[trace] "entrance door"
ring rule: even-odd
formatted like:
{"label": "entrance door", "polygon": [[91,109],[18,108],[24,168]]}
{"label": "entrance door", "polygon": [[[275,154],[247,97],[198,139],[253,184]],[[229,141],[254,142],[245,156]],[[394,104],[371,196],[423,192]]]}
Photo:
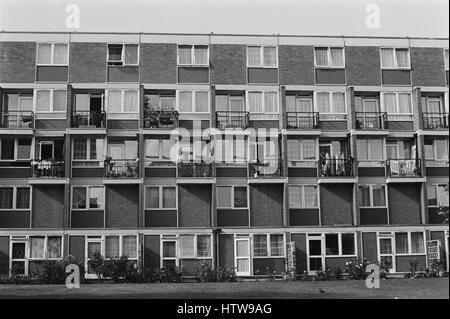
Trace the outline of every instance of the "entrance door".
{"label": "entrance door", "polygon": [[27,245],[26,241],[17,241],[11,243],[11,262],[10,267],[12,276],[13,275],[27,275],[28,273],[28,265],[26,261],[26,257]]}
{"label": "entrance door", "polygon": [[250,276],[251,272],[250,249],[250,238],[246,237],[244,238],[235,238],[235,260],[236,276]]}
{"label": "entrance door", "polygon": [[87,241],[86,248],[86,257],[87,255],[85,269],[87,269],[86,276],[86,278],[97,278],[96,273],[89,266],[88,261],[93,257],[95,253],[99,253],[103,255],[102,249],[103,243],[101,239],[92,239]]}
{"label": "entrance door", "polygon": [[323,245],[323,236],[309,236],[307,242],[307,246],[308,258],[307,260],[308,272],[313,273],[323,271],[325,267],[325,261]]}

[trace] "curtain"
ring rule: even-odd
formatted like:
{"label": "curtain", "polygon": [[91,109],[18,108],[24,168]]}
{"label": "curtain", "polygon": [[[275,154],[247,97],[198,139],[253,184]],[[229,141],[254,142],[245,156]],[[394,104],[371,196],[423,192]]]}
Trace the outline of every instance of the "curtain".
{"label": "curtain", "polygon": [[83,160],[87,159],[87,152],[86,154],[87,146],[87,140],[85,139],[74,139],[74,151],[73,158],[76,160]]}
{"label": "curtain", "polygon": [[31,143],[31,139],[20,139],[18,140],[17,159],[30,159]]}
{"label": "curtain", "polygon": [[424,105],[426,108],[425,112],[436,113],[440,113],[441,111],[441,103],[440,99],[428,99],[428,101],[424,103]]}
{"label": "curtain", "polygon": [[109,91],[107,92],[108,96],[108,112],[113,113],[120,113],[121,111],[121,91]]}
{"label": "curtain", "polygon": [[211,257],[211,236],[207,235],[198,235],[197,238],[197,257]]}
{"label": "curtain", "polygon": [[297,109],[296,100],[296,96],[292,95],[287,95],[286,98],[286,112],[295,112],[299,111]]}
{"label": "curtain", "polygon": [[162,144],[162,159],[165,160],[170,160],[173,162],[177,161],[176,160],[175,155],[176,157],[176,153],[174,150],[173,159],[172,156],[172,147],[174,147],[176,143],[174,140],[170,139],[163,139],[161,140]]}
{"label": "curtain", "polygon": [[36,99],[37,97],[36,107],[36,111],[39,112],[46,112],[50,111],[50,90],[37,90],[37,94]]}
{"label": "curtain", "polygon": [[128,65],[134,65],[138,64],[138,45],[134,44],[125,44],[124,47],[125,47],[124,58],[125,59],[124,63]]}
{"label": "curtain", "polygon": [[103,208],[103,187],[89,187],[89,208]]}
{"label": "curtain", "polygon": [[154,208],[160,208],[159,205],[159,188],[157,187],[147,187],[146,190],[146,194],[145,199],[146,197],[146,203],[145,208],[149,209]]}
{"label": "curtain", "polygon": [[67,107],[66,108],[67,102],[67,92],[63,90],[56,90],[54,91],[53,92],[53,111],[66,111]]}
{"label": "curtain", "polygon": [[343,49],[341,48],[332,48],[330,49],[331,65],[333,67],[344,67],[344,58]]}
{"label": "curtain", "polygon": [[394,68],[395,66],[394,56],[393,53],[393,49],[381,49],[381,67],[384,68]]}
{"label": "curtain", "polygon": [[78,111],[89,111],[90,109],[90,95],[88,94],[76,94],[75,97],[75,110]]}
{"label": "curtain", "polygon": [[179,46],[178,49],[178,53],[179,59],[178,63],[181,64],[185,64],[189,65],[192,64],[192,57],[191,53],[192,47],[190,46]]}
{"label": "curtain", "polygon": [[274,47],[265,47],[263,48],[264,62],[264,66],[268,67],[272,67],[276,66],[276,48]]}
{"label": "curtain", "polygon": [[305,139],[301,141],[303,158],[301,159],[304,160],[312,160],[316,159],[316,144],[315,140],[311,139]]}
{"label": "curtain", "polygon": [[292,209],[299,208],[304,208],[302,204],[302,197],[301,186],[289,186],[288,191],[289,189],[289,208],[294,208]]}
{"label": "curtain", "polygon": [[232,207],[231,198],[231,193],[232,187],[230,186],[219,186],[216,188],[217,194],[217,207],[222,208],[230,208]]}
{"label": "curtain", "polygon": [[216,95],[216,111],[229,111],[228,98],[228,96],[226,95]]}
{"label": "curtain", "polygon": [[385,195],[385,186],[379,185],[374,185],[373,188],[373,206],[377,207],[382,206],[386,206]]}
{"label": "curtain", "polygon": [[411,114],[412,112],[411,97],[409,93],[401,93],[403,94],[399,94],[399,113],[407,114]]}
{"label": "curtain", "polygon": [[37,63],[40,64],[51,64],[51,44],[40,44],[42,43],[38,44],[38,59]]}
{"label": "curtain", "polygon": [[311,99],[301,98],[302,99],[297,99],[296,103],[297,109],[296,111],[299,112],[311,112],[313,111],[312,107],[312,103]]}
{"label": "curtain", "polygon": [[249,108],[250,112],[258,113],[262,113],[263,112],[262,97],[262,93],[260,92],[249,92],[248,94]]}
{"label": "curtain", "polygon": [[127,112],[138,112],[138,92],[136,91],[125,91],[124,94],[124,103],[125,103],[124,107],[124,111]]}
{"label": "curtain", "polygon": [[180,257],[185,258],[194,258],[195,256],[195,249],[194,242],[195,236],[193,235],[180,235],[179,240],[180,238]]}
{"label": "curtain", "polygon": [[68,62],[67,56],[68,58],[67,51],[67,44],[63,44],[59,43],[54,45],[54,64],[67,64]]}
{"label": "curtain", "polygon": [[408,254],[408,237],[407,233],[396,233],[395,235],[396,249],[396,253],[399,254]]}
{"label": "curtain", "polygon": [[392,254],[392,250],[391,239],[387,238],[382,238],[379,240],[380,248],[380,254]]}
{"label": "curtain", "polygon": [[264,92],[265,98],[265,113],[274,113],[278,112],[278,106],[277,93],[273,92],[266,92],[265,94]]}
{"label": "curtain", "polygon": [[436,153],[436,160],[447,160],[449,159],[448,148],[448,140],[445,140],[438,139],[434,140],[434,145]]}
{"label": "curtain", "polygon": [[382,140],[376,139],[369,139],[368,142],[370,158],[368,159],[375,160],[382,160],[383,158],[383,145]]}
{"label": "curtain", "polygon": [[[265,235],[255,235],[253,236],[254,250],[254,256],[267,256],[267,236]],[[245,256],[245,254],[239,254],[239,256]],[[245,241],[243,246],[246,247],[246,243]]]}
{"label": "curtain", "polygon": [[420,254],[425,253],[424,246],[424,242],[423,233],[419,232],[412,232],[411,235],[411,253],[414,254]]}
{"label": "curtain", "polygon": [[397,63],[397,67],[401,68],[405,68],[409,67],[408,54],[408,50],[406,49],[396,49],[395,53],[396,55]]}
{"label": "curtain", "polygon": [[163,207],[161,208],[176,208],[176,191],[175,187],[163,187],[162,189],[162,193],[163,199],[162,197],[163,203]]}
{"label": "curtain", "polygon": [[105,239],[105,257],[108,258],[116,258],[121,257],[119,251],[119,241],[120,237],[118,236],[106,236]]}
{"label": "curtain", "polygon": [[317,198],[317,187],[315,186],[304,186],[304,192],[305,204],[305,208],[314,208],[318,207]]}
{"label": "curtain", "polygon": [[30,188],[28,187],[18,187],[16,191],[16,208],[19,209],[29,209],[30,207]]}
{"label": "curtain", "polygon": [[234,157],[236,162],[241,162],[241,163],[246,161],[246,143],[245,138],[238,136],[236,136],[236,138],[234,141]]}
{"label": "curtain", "polygon": [[146,159],[159,159],[159,154],[160,154],[159,150],[159,146],[160,140],[158,139],[146,139],[145,142],[145,155]]}
{"label": "curtain", "polygon": [[249,67],[256,67],[261,66],[261,47],[247,47],[247,62]]}
{"label": "curtain", "polygon": [[284,254],[283,235],[276,234],[274,235],[270,235],[271,257],[272,256],[283,256]]}
{"label": "curtain", "polygon": [[194,94],[190,91],[182,91],[180,92],[179,93],[179,111],[182,112],[193,112],[192,99],[192,94]]}
{"label": "curtain", "polygon": [[369,207],[370,205],[370,187],[365,185],[361,185],[363,186],[359,186],[359,205],[362,207]]}
{"label": "curtain", "polygon": [[358,159],[362,160],[366,160],[368,159],[367,144],[367,140],[365,139],[357,139],[357,155]]}
{"label": "curtain", "polygon": [[123,236],[123,256],[127,257],[129,259],[133,259],[137,258],[137,243],[136,236],[132,235],[127,235],[129,236]]}
{"label": "curtain", "polygon": [[333,109],[333,113],[346,113],[345,106],[345,100],[344,93],[339,93],[341,92],[335,93],[337,92],[333,93],[332,92]]}
{"label": "curtain", "polygon": [[124,143],[125,148],[124,159],[134,159],[138,158],[138,142],[135,140],[125,140]]}
{"label": "curtain", "polygon": [[195,46],[194,49],[195,64],[198,65],[208,65],[208,47],[206,46]]}
{"label": "curtain", "polygon": [[331,113],[329,95],[329,93],[325,93],[323,92],[321,93],[317,93],[317,100],[318,108],[320,113]]}
{"label": "curtain", "polygon": [[30,258],[39,259],[44,259],[44,251],[45,237],[31,237],[30,244]]}
{"label": "curtain", "polygon": [[291,161],[299,160],[300,158],[300,141],[298,140],[288,139],[287,142],[287,152],[288,160]]}
{"label": "curtain", "polygon": [[53,237],[48,237],[47,242],[47,258],[52,259],[62,258],[61,249],[61,237],[57,236]]}
{"label": "curtain", "polygon": [[208,102],[208,92],[204,91],[199,91],[195,92],[195,112],[207,112],[209,111]]}
{"label": "curtain", "polygon": [[385,93],[383,94],[384,98],[384,111],[385,111],[390,114],[394,114],[397,113],[396,102],[396,95],[392,93]]}
{"label": "curtain", "polygon": [[323,67],[327,67],[328,65],[328,48],[315,48],[315,56],[316,66]]}
{"label": "curtain", "polygon": [[172,258],[176,257],[176,245],[175,241],[164,241],[163,244],[163,257]]}
{"label": "curtain", "polygon": [[0,187],[0,208],[3,209],[12,209],[13,207],[13,188],[11,187]]}

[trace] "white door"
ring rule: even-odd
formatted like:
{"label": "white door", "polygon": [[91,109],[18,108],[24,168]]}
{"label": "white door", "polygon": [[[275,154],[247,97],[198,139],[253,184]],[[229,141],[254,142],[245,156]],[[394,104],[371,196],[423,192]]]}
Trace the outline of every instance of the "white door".
{"label": "white door", "polygon": [[95,253],[99,253],[104,256],[103,249],[103,241],[100,239],[94,239],[96,240],[91,240],[87,241],[86,246],[86,262],[85,269],[87,270],[86,273],[85,277],[88,278],[97,278],[95,271],[93,271],[89,265],[88,261],[92,258]]}
{"label": "white door", "polygon": [[250,276],[251,272],[250,248],[250,238],[235,238],[235,267],[237,276]]}
{"label": "white door", "polygon": [[325,267],[324,246],[324,241],[322,236],[313,236],[315,237],[310,236],[307,240],[307,250],[308,254],[307,263],[309,273],[314,273],[324,271]]}

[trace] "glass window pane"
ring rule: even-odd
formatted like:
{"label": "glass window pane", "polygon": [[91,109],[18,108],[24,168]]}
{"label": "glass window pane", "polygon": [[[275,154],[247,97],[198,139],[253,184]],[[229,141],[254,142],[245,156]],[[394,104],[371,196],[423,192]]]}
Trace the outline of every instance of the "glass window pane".
{"label": "glass window pane", "polygon": [[87,158],[87,140],[85,139],[74,139],[74,151],[73,158],[76,160],[88,159]]}
{"label": "glass window pane", "polygon": [[88,242],[88,258],[92,258],[95,253],[102,253],[101,248],[102,248],[102,244],[99,242]]}
{"label": "glass window pane", "polygon": [[178,54],[179,58],[178,63],[181,64],[192,64],[192,58],[191,54],[192,46],[179,46],[178,49]]}
{"label": "glass window pane", "polygon": [[383,160],[383,141],[379,139],[369,139],[368,142],[370,158],[368,159],[375,160]]}
{"label": "glass window pane", "polygon": [[359,205],[362,207],[369,207],[370,205],[370,187],[368,186],[359,186]]}
{"label": "glass window pane", "polygon": [[274,235],[270,235],[270,242],[271,256],[283,256],[284,254],[284,248],[283,235],[276,234]]}
{"label": "glass window pane", "polygon": [[31,139],[19,139],[18,142],[17,159],[30,159],[31,143]]}
{"label": "glass window pane", "polygon": [[60,90],[55,90],[53,93],[53,111],[66,111],[67,107],[66,108],[67,102],[67,98],[66,91]]}
{"label": "glass window pane", "polygon": [[206,46],[195,46],[194,48],[194,52],[195,64],[198,65],[208,65],[208,47]]}
{"label": "glass window pane", "polygon": [[157,187],[147,187],[146,190],[146,203],[145,207],[148,208],[159,208],[159,188]]}
{"label": "glass window pane", "polygon": [[359,160],[366,160],[368,159],[367,140],[365,139],[357,139],[357,155]]}
{"label": "glass window pane", "polygon": [[301,159],[306,160],[312,160],[316,159],[316,141],[313,139],[306,139],[301,141],[302,150],[303,158]]}
{"label": "glass window pane", "polygon": [[262,113],[263,111],[262,97],[262,93],[260,92],[250,92],[248,93],[249,111],[251,112],[258,113]]}
{"label": "glass window pane", "polygon": [[314,208],[318,207],[317,192],[317,187],[315,186],[304,186],[304,194],[305,204],[305,208]]}
{"label": "glass window pane", "polygon": [[300,186],[289,186],[289,208],[303,208],[302,205],[302,190]]}
{"label": "glass window pane", "polygon": [[409,67],[409,53],[408,49],[396,49],[396,55],[397,63],[397,67],[401,68],[405,68]]}
{"label": "glass window pane", "polygon": [[411,98],[410,94],[399,94],[399,113],[406,114],[412,114],[412,111]]}
{"label": "glass window pane", "polygon": [[158,139],[147,139],[145,142],[145,150],[146,160],[151,159],[159,159],[159,146],[160,140]]}
{"label": "glass window pane", "polygon": [[84,187],[75,187],[73,188],[72,203],[72,208],[77,209],[82,209],[86,208],[86,188]]}
{"label": "glass window pane", "polygon": [[50,111],[50,91],[48,90],[38,90],[37,93],[36,111],[39,112],[46,112]]}
{"label": "glass window pane", "polygon": [[326,254],[329,255],[339,255],[339,247],[338,234],[327,234],[325,235],[326,249]]}
{"label": "glass window pane", "polygon": [[436,187],[435,185],[427,185],[427,192],[428,206],[438,206],[437,198]]}
{"label": "glass window pane", "polygon": [[163,244],[163,257],[170,258],[176,257],[176,242],[172,241],[164,241]]}
{"label": "glass window pane", "polygon": [[391,239],[387,238],[380,238],[379,242],[380,246],[380,254],[392,254],[392,250]]}
{"label": "glass window pane", "polygon": [[349,234],[343,234],[341,235],[342,241],[341,243],[342,247],[342,255],[354,255],[356,254],[355,249],[355,245],[354,234],[347,233]]}
{"label": "glass window pane", "polygon": [[261,66],[261,47],[255,46],[251,47],[247,47],[247,65],[251,67],[256,67]]}
{"label": "glass window pane", "polygon": [[122,45],[110,45],[108,46],[109,52],[109,61],[121,61],[122,57]]}
{"label": "glass window pane", "polygon": [[122,256],[120,256],[119,247],[119,241],[120,237],[118,236],[106,236],[105,239],[105,257],[108,258],[117,258]]}
{"label": "glass window pane", "polygon": [[183,91],[179,92],[179,111],[182,112],[193,112],[192,97],[192,92],[188,91]]}
{"label": "glass window pane", "polygon": [[108,96],[108,112],[120,113],[121,111],[121,91],[109,91],[107,92]]}
{"label": "glass window pane", "polygon": [[127,112],[137,112],[138,110],[138,96],[137,91],[125,91],[124,94],[124,111]]}
{"label": "glass window pane", "polygon": [[3,209],[12,209],[13,207],[13,188],[11,187],[0,187],[0,208]]}
{"label": "glass window pane", "polygon": [[406,233],[396,233],[395,235],[396,249],[396,253],[399,254],[408,254],[408,234]]}
{"label": "glass window pane", "polygon": [[247,187],[234,187],[234,207],[237,208],[246,208],[247,206]]}
{"label": "glass window pane", "polygon": [[381,64],[382,68],[391,68],[395,67],[395,62],[393,52],[394,54],[393,49],[386,49],[386,48],[380,50],[381,58]]}
{"label": "glass window pane", "polygon": [[78,111],[89,111],[90,107],[90,95],[88,94],[75,94],[75,110]]}
{"label": "glass window pane", "polygon": [[194,242],[195,236],[193,235],[180,235],[180,257],[183,258],[194,258],[195,256],[195,247]]}
{"label": "glass window pane", "polygon": [[301,99],[297,99],[296,102],[296,106],[297,112],[313,112],[312,100],[311,99],[303,98]]}
{"label": "glass window pane", "polygon": [[[176,144],[175,140],[169,139],[163,139],[162,141],[161,139],[162,145],[162,158],[163,160],[167,160],[176,161],[176,159],[171,156],[172,149]],[[174,155],[172,156],[176,157],[175,156],[176,151],[174,149]]]}
{"label": "glass window pane", "polygon": [[330,49],[331,65],[333,67],[344,67],[344,58],[343,49],[341,48],[332,48]]}
{"label": "glass window pane", "polygon": [[397,113],[396,100],[396,95],[391,93],[385,93],[383,94],[384,100],[384,108],[387,113],[391,114],[395,114]]}
{"label": "glass window pane", "polygon": [[163,208],[176,208],[176,188],[174,187],[164,187],[162,188],[163,200]]}
{"label": "glass window pane", "polygon": [[67,58],[68,57],[67,50],[68,47],[67,44],[55,44],[54,47],[54,64],[66,64],[68,63]]}
{"label": "glass window pane", "polygon": [[207,235],[198,235],[197,238],[197,257],[211,257],[211,236]]}
{"label": "glass window pane", "polygon": [[229,111],[228,96],[226,95],[216,95],[216,110],[219,111]]}
{"label": "glass window pane", "polygon": [[198,91],[196,92],[195,93],[195,111],[198,112],[207,112],[209,111],[208,102],[208,92]]}
{"label": "glass window pane", "polygon": [[38,44],[38,64],[51,64],[51,44]]}
{"label": "glass window pane", "polygon": [[265,101],[264,99],[265,105],[265,113],[277,113],[278,111],[278,98],[277,93],[273,92],[266,92],[265,95]]}
{"label": "glass window pane", "polygon": [[334,92],[336,93],[332,93],[333,111],[335,113],[346,113],[345,101],[345,97],[344,93],[336,92],[338,93]]}
{"label": "glass window pane", "polygon": [[318,108],[320,113],[331,113],[329,93],[328,93],[320,92],[322,93],[317,93],[317,102]]}
{"label": "glass window pane", "polygon": [[134,65],[138,64],[138,45],[134,44],[125,44],[124,47],[125,47],[124,58],[125,59],[124,63],[128,65]]}
{"label": "glass window pane", "polygon": [[297,109],[296,100],[296,96],[292,95],[287,95],[286,98],[286,112],[295,112],[299,111]]}
{"label": "glass window pane", "polygon": [[265,235],[255,235],[253,236],[254,252],[254,256],[267,256],[267,236]]}
{"label": "glass window pane", "polygon": [[90,142],[90,159],[92,160],[96,160],[100,161],[103,159],[104,147],[103,148],[104,140],[102,139],[91,139]]}
{"label": "glass window pane", "polygon": [[437,190],[437,198],[439,206],[446,207],[450,206],[449,205],[449,197],[448,190],[446,190],[446,188],[447,186],[442,185],[438,185]]}
{"label": "glass window pane", "polygon": [[436,160],[447,160],[449,159],[448,150],[448,141],[446,140],[436,140],[435,139],[434,144],[436,151]]}
{"label": "glass window pane", "polygon": [[16,190],[16,208],[19,209],[29,209],[30,207],[30,188],[28,187],[18,187]]}
{"label": "glass window pane", "polygon": [[57,236],[53,236],[55,237],[48,237],[47,244],[47,258],[50,259],[57,259],[62,258],[62,249],[61,251],[62,244],[61,246],[62,241],[61,237]]}
{"label": "glass window pane", "polygon": [[316,66],[323,67],[327,67],[328,65],[328,48],[315,48],[315,58]]}
{"label": "glass window pane", "polygon": [[133,235],[129,235],[127,236],[123,236],[123,256],[128,258],[129,259],[133,259],[137,258],[137,237]]}
{"label": "glass window pane", "polygon": [[424,242],[423,232],[412,232],[411,235],[411,253],[414,254],[421,254],[425,253]]}
{"label": "glass window pane", "polygon": [[90,187],[89,190],[89,208],[103,208],[103,187]]}
{"label": "glass window pane", "polygon": [[231,199],[231,195],[232,187],[230,186],[219,186],[216,188],[217,194],[217,207],[222,208],[231,208],[232,206]]}
{"label": "glass window pane", "polygon": [[14,151],[15,143],[14,139],[1,139],[1,159],[4,160],[13,160],[14,158]]}
{"label": "glass window pane", "polygon": [[263,48],[264,60],[264,66],[269,67],[275,67],[276,65],[276,48],[274,47],[265,47]]}
{"label": "glass window pane", "polygon": [[31,237],[30,244],[30,258],[40,259],[44,259],[44,251],[45,241],[45,237]]}
{"label": "glass window pane", "polygon": [[385,186],[381,185],[374,185],[373,188],[373,204],[375,207],[380,206],[386,206],[385,193]]}

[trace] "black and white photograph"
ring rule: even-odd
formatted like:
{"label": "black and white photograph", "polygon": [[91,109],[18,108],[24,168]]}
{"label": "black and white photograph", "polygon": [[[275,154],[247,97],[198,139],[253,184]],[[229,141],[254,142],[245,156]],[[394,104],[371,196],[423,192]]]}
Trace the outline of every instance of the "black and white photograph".
{"label": "black and white photograph", "polygon": [[6,304],[14,299],[114,299],[142,299],[154,315],[181,318],[273,317],[283,310],[314,302],[319,310],[329,298],[346,301],[433,299],[449,300],[449,4],[448,0],[110,0],[0,0],[0,297]]}

